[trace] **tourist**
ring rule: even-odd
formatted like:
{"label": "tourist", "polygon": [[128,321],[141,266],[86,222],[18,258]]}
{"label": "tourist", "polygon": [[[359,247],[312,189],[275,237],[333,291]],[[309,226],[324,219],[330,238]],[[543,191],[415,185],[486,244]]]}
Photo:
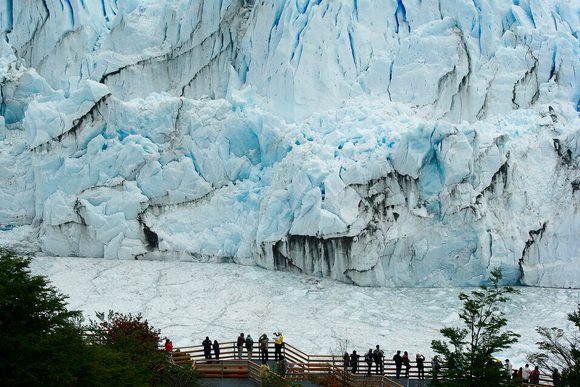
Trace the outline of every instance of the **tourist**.
{"label": "tourist", "polygon": [[212,346],[212,342],[207,335],[205,339],[202,343],[204,350],[204,355],[205,359],[210,359],[212,358],[211,354]]}
{"label": "tourist", "polygon": [[250,334],[248,334],[245,343],[249,360],[252,360],[253,348],[254,342]]}
{"label": "tourist", "polygon": [[276,332],[272,335],[274,335],[275,353],[275,360],[277,361],[281,359],[282,355],[282,348],[284,345],[284,338],[281,332]]}
{"label": "tourist", "polygon": [[409,378],[409,371],[411,367],[410,362],[410,361],[407,350],[406,352],[405,350],[403,357],[402,355],[403,360],[403,364],[404,364],[406,368],[405,373],[405,378]]}
{"label": "tourist", "polygon": [[561,375],[558,370],[559,369],[554,369],[552,376],[553,385],[556,387],[560,386],[561,379]]}
{"label": "tourist", "polygon": [[350,360],[353,374],[356,374],[358,367],[358,366],[360,355],[357,354],[356,350],[353,350],[353,352],[350,356]]}
{"label": "tourist", "polygon": [[396,379],[400,379],[400,375],[402,367],[403,361],[403,359],[400,354],[401,352],[399,349],[396,354],[396,355],[393,356],[393,359],[395,363],[396,369]]}
{"label": "tourist", "polygon": [[219,344],[217,340],[214,340],[213,345],[213,349],[216,361],[217,360],[219,360],[220,352],[220,348]]}
{"label": "tourist", "polygon": [[527,383],[529,381],[529,377],[530,373],[529,364],[525,364],[525,366],[522,371],[522,377],[523,381]]}
{"label": "tourist", "polygon": [[418,370],[418,378],[420,379],[424,379],[424,364],[425,358],[422,354],[418,353],[416,355],[416,362]]}
{"label": "tourist", "polygon": [[508,373],[511,374],[513,373],[513,369],[512,365],[509,360],[510,359],[506,359],[503,366],[505,370],[507,370]]}
{"label": "tourist", "polygon": [[367,365],[367,374],[369,374],[370,376],[373,359],[373,351],[370,347],[367,353],[365,353],[364,360]]}
{"label": "tourist", "polygon": [[167,355],[169,362],[173,363],[174,359],[173,358],[173,345],[171,341],[167,338],[166,338],[164,346],[164,349],[167,353]]}
{"label": "tourist", "polygon": [[260,355],[262,363],[265,364],[268,362],[268,351],[269,339],[265,332],[260,336],[259,341]]}
{"label": "tourist", "polygon": [[170,352],[174,351],[173,350],[173,346],[172,341],[167,338],[166,338],[164,346],[165,351]]}
{"label": "tourist", "polygon": [[432,373],[434,381],[435,380],[437,380],[441,369],[441,364],[438,356],[437,355],[432,358],[431,363]]}
{"label": "tourist", "polygon": [[536,367],[531,371],[529,375],[530,383],[535,384],[539,384],[540,373],[539,368],[538,366],[534,366]]}
{"label": "tourist", "polygon": [[347,353],[349,352],[345,352],[343,356],[343,363],[345,375],[347,371],[348,373],[348,367],[350,363],[350,355]]}
{"label": "tourist", "polygon": [[375,362],[376,372],[378,375],[380,372],[381,376],[384,372],[384,353],[385,352],[380,349],[379,345],[376,345],[376,347],[373,353],[373,357]]}
{"label": "tourist", "polygon": [[237,346],[237,353],[238,359],[242,359],[243,349],[244,343],[245,345],[245,340],[244,333],[240,333],[240,335],[237,339],[236,348]]}

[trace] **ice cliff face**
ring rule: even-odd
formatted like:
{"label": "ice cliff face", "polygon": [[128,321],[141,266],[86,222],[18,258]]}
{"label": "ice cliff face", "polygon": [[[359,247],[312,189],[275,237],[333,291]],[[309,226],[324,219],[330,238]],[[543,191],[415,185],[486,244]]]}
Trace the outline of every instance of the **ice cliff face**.
{"label": "ice cliff face", "polygon": [[47,254],[129,259],[176,259],[235,262],[308,273],[368,286],[431,286],[479,284],[493,267],[502,266],[508,282],[544,286],[580,286],[580,119],[579,6],[572,1],[416,0],[295,0],[291,1],[209,0],[4,0],[0,6],[3,37],[0,42],[0,224],[8,238],[15,226],[31,225],[40,249]]}

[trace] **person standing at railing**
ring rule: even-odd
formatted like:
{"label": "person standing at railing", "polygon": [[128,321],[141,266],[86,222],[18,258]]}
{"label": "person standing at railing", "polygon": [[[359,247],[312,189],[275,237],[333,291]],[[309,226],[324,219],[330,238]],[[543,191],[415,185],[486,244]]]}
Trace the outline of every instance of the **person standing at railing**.
{"label": "person standing at railing", "polygon": [[245,340],[244,333],[240,333],[240,335],[237,339],[236,348],[237,346],[237,353],[238,359],[242,359],[243,349],[244,343],[245,345]]}
{"label": "person standing at railing", "polygon": [[375,362],[376,372],[378,375],[380,372],[381,376],[384,372],[384,353],[385,352],[380,349],[379,345],[376,345],[376,347],[373,353],[373,357]]}
{"label": "person standing at railing", "polygon": [[269,339],[265,332],[260,336],[259,341],[260,355],[262,363],[265,364],[268,362],[269,358],[268,350]]}
{"label": "person standing at railing", "polygon": [[424,365],[425,357],[421,354],[417,353],[416,356],[416,362],[418,370],[418,378],[420,379],[424,379],[425,374],[424,371]]}
{"label": "person standing at railing", "polygon": [[353,352],[350,356],[350,360],[353,374],[357,374],[356,373],[358,369],[358,366],[360,355],[357,354],[356,350],[353,350]]}
{"label": "person standing at railing", "polygon": [[173,352],[173,345],[171,341],[167,338],[166,338],[164,346],[165,351],[169,353]]}
{"label": "person standing at railing", "polygon": [[345,375],[348,371],[348,369],[350,362],[350,354],[349,356],[348,352],[345,352],[343,356],[343,364]]}
{"label": "person standing at railing", "polygon": [[204,350],[204,355],[205,359],[210,359],[212,358],[211,354],[212,348],[212,343],[208,336],[206,336],[206,338],[202,343]]}
{"label": "person standing at railing", "polygon": [[214,340],[213,345],[213,349],[216,361],[217,360],[219,360],[220,354],[220,348],[219,344],[217,340]]}
{"label": "person standing at railing", "polygon": [[372,348],[369,348],[368,352],[364,355],[364,360],[366,363],[368,368],[367,369],[367,374],[370,375],[371,373],[372,364],[373,360],[373,352]]}
{"label": "person standing at railing", "polygon": [[275,361],[277,361],[281,359],[282,355],[282,348],[284,345],[284,338],[281,332],[276,332],[272,335],[274,335],[275,353]]}
{"label": "person standing at railing", "polygon": [[407,351],[404,351],[404,355],[402,356],[403,362],[403,363],[405,366],[405,378],[409,378],[409,372],[411,367],[410,362],[409,356]]}
{"label": "person standing at railing", "polygon": [[511,363],[508,358],[504,362],[503,368],[511,375],[513,372],[513,368]]}
{"label": "person standing at railing", "polygon": [[530,383],[533,384],[539,384],[540,373],[539,368],[538,366],[535,366],[534,370],[531,371],[529,375]]}
{"label": "person standing at railing", "polygon": [[399,349],[396,354],[393,357],[393,361],[395,362],[396,370],[396,379],[400,379],[401,369],[402,369],[403,359],[401,355],[400,356],[401,351]]}
{"label": "person standing at railing", "polygon": [[248,335],[245,342],[249,360],[252,360],[253,348],[254,343],[253,339],[249,333]]}
{"label": "person standing at railing", "polygon": [[432,358],[431,363],[431,369],[433,380],[437,380],[439,376],[441,369],[441,363],[440,359],[438,355],[436,355]]}
{"label": "person standing at railing", "polygon": [[530,373],[529,364],[525,364],[525,366],[522,371],[522,377],[524,382],[526,383],[529,381],[529,377]]}
{"label": "person standing at railing", "polygon": [[561,375],[558,370],[559,369],[554,369],[552,376],[553,385],[556,387],[560,386],[561,379]]}
{"label": "person standing at railing", "polygon": [[167,338],[166,338],[164,346],[165,351],[167,352],[168,360],[171,362],[173,362],[173,345],[171,341]]}

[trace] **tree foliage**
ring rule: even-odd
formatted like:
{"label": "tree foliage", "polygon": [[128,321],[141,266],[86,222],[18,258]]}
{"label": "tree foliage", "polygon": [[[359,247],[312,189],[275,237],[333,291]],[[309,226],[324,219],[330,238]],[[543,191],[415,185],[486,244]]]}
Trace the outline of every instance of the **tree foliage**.
{"label": "tree foliage", "polygon": [[508,301],[508,294],[518,293],[511,287],[503,287],[499,285],[502,278],[501,270],[497,269],[491,272],[491,286],[481,286],[479,290],[473,291],[469,294],[460,293],[459,298],[463,303],[463,308],[459,315],[464,327],[444,327],[440,331],[446,340],[433,340],[431,345],[433,350],[438,354],[444,364],[438,376],[439,380],[435,381],[435,385],[456,386],[507,386],[512,385],[511,376],[496,364],[493,355],[500,350],[509,348],[513,343],[517,342],[519,335],[503,328],[508,324],[504,314],[500,309],[500,305]]}
{"label": "tree foliage", "polygon": [[[101,320],[88,327],[83,326],[81,312],[67,310],[66,297],[51,286],[45,277],[32,275],[29,268],[31,261],[30,257],[21,257],[0,247],[0,365],[1,385],[13,386],[196,386],[195,374],[167,362],[166,354],[158,349],[160,334],[140,315],[134,316],[111,312],[107,318],[100,313]],[[87,328],[94,330],[95,335],[84,335]]]}
{"label": "tree foliage", "polygon": [[541,326],[536,329],[542,338],[537,344],[541,352],[534,353],[528,356],[528,360],[532,363],[537,365],[552,372],[557,368],[562,375],[561,386],[580,386],[580,303],[575,312],[568,314],[568,320],[573,323],[576,329],[572,334],[568,334],[562,329],[555,327],[548,328]]}
{"label": "tree foliage", "polygon": [[166,363],[166,354],[158,348],[160,340],[160,331],[150,326],[141,314],[133,315],[109,311],[107,315],[102,312],[96,314],[98,321],[90,321],[87,339],[90,344],[112,355],[122,356],[125,360],[113,368],[117,379],[117,383],[129,385],[146,385],[156,380]]}
{"label": "tree foliage", "polygon": [[69,311],[66,307],[66,297],[51,286],[45,277],[32,275],[29,269],[31,259],[27,257],[19,257],[10,251],[0,248],[0,372],[3,382],[7,385],[72,385],[82,382],[84,364],[78,359],[82,357],[82,343],[80,321],[81,315],[79,311]]}

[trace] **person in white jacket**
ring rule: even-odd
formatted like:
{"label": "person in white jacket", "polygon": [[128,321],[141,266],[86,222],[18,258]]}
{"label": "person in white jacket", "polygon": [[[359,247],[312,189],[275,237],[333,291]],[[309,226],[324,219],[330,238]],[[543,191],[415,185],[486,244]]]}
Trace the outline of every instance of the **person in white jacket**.
{"label": "person in white jacket", "polygon": [[529,380],[529,376],[530,372],[529,364],[526,364],[522,371],[522,377],[524,382],[527,382]]}
{"label": "person in white jacket", "polygon": [[503,366],[505,370],[509,372],[510,376],[513,372],[513,368],[511,362],[510,363],[509,359],[506,359]]}

